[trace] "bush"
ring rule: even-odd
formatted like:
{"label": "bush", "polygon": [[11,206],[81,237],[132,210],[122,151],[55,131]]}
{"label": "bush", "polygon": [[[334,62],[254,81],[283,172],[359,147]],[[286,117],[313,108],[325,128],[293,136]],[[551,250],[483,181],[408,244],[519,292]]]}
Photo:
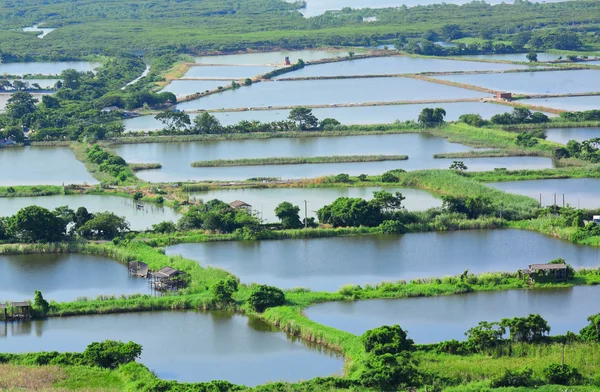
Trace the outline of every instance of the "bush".
{"label": "bush", "polygon": [[211,291],[213,295],[216,302],[223,303],[229,303],[233,301],[232,295],[238,290],[238,283],[237,279],[232,276],[228,278],[220,280],[211,287]]}
{"label": "bush", "polygon": [[153,224],[151,229],[155,232],[160,233],[171,233],[177,231],[177,227],[176,226],[173,222],[168,221],[164,221],[157,224]]}
{"label": "bush", "polygon": [[369,330],[364,333],[361,338],[363,344],[366,352],[376,355],[393,354],[393,355],[401,353],[405,351],[411,351],[414,347],[414,343],[412,339],[408,339],[406,332],[398,325],[394,325],[392,326],[384,326]]}
{"label": "bush", "polygon": [[574,367],[567,365],[551,364],[542,371],[547,380],[549,384],[570,385],[575,385],[580,382],[582,377],[578,370]]}
{"label": "bush", "polygon": [[283,305],[285,302],[285,296],[282,290],[276,287],[265,285],[258,285],[258,287],[253,291],[248,300],[249,306],[254,310],[258,312],[262,312],[270,307],[275,307]]}
{"label": "bush", "polygon": [[142,346],[133,342],[124,343],[119,341],[106,340],[103,342],[94,342],[87,346],[83,354],[85,358],[91,366],[96,366],[111,369],[116,369],[119,365],[135,361],[141,354],[142,350]]}
{"label": "bush", "polygon": [[382,182],[391,183],[399,182],[399,178],[390,171],[386,172],[381,175],[381,180]]}
{"label": "bush", "polygon": [[387,220],[383,222],[382,222],[379,226],[380,231],[384,234],[402,234],[407,232],[406,228],[401,222],[393,220]]}
{"label": "bush", "polygon": [[503,373],[492,378],[490,386],[493,388],[508,387],[524,387],[533,386],[535,383],[532,377],[533,372],[532,369],[526,367],[526,368],[520,370],[516,370],[506,369]]}
{"label": "bush", "polygon": [[334,179],[335,182],[341,182],[345,183],[350,181],[350,178],[348,174],[342,173],[335,176]]}
{"label": "bush", "polygon": [[45,314],[47,313],[49,309],[49,305],[48,301],[44,299],[42,293],[38,290],[35,291],[34,303],[34,307],[38,310]]}
{"label": "bush", "polygon": [[133,198],[133,199],[137,201],[137,200],[141,200],[143,197],[144,196],[142,192],[138,191],[134,193]]}

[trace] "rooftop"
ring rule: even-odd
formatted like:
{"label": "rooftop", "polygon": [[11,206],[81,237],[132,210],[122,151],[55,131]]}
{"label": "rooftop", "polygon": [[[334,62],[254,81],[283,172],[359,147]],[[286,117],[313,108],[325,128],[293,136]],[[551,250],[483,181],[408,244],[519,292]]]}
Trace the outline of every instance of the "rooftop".
{"label": "rooftop", "polygon": [[251,205],[239,200],[236,200],[232,202],[231,201],[230,206],[234,208],[247,207],[252,207]]}
{"label": "rooftop", "polygon": [[533,265],[529,265],[529,269],[532,270],[554,270],[565,269],[567,268],[566,264],[531,264]]}

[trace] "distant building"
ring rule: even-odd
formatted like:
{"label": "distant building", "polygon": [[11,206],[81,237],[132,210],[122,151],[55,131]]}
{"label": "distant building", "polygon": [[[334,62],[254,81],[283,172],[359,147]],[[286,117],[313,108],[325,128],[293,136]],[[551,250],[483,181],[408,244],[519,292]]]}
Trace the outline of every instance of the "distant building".
{"label": "distant building", "polygon": [[284,65],[289,66],[287,65],[291,65],[291,64],[290,60],[288,56],[286,56],[284,61]]}
{"label": "distant building", "polygon": [[496,98],[499,99],[513,100],[512,99],[512,93],[505,93],[499,92],[496,94]]}
{"label": "distant building", "polygon": [[116,111],[120,111],[122,110],[118,107],[114,106],[110,106],[102,109],[101,110],[102,113],[108,113]]}
{"label": "distant building", "polygon": [[236,200],[230,203],[230,205],[231,207],[236,209],[241,208],[251,208],[252,206],[244,202],[239,200]]}

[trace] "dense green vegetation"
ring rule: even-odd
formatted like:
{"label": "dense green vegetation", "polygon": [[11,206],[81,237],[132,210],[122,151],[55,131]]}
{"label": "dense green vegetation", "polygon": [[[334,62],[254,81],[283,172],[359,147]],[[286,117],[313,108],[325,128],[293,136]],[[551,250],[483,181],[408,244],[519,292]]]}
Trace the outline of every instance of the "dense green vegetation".
{"label": "dense green vegetation", "polygon": [[405,155],[356,155],[352,156],[333,156],[311,157],[282,157],[260,158],[250,158],[226,160],[198,161],[191,164],[194,167],[208,167],[231,166],[275,165],[288,164],[308,164],[331,163],[356,162],[371,162],[397,160],[405,160],[409,157]]}

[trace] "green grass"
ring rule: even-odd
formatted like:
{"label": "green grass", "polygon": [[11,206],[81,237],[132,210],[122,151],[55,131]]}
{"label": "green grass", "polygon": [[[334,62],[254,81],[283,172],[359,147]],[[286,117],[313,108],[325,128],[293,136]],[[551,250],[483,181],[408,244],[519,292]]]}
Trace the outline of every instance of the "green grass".
{"label": "green grass", "polygon": [[439,159],[443,158],[448,159],[480,158],[485,157],[500,157],[523,156],[548,156],[549,154],[536,151],[525,150],[517,149],[494,149],[496,150],[474,151],[460,152],[448,153],[444,153],[434,154],[434,158]]}
{"label": "green grass", "polygon": [[40,196],[61,195],[65,193],[62,186],[41,185],[39,186],[0,186],[0,197],[25,197]]}
{"label": "green grass", "polygon": [[600,177],[600,165],[591,165],[587,167],[570,167],[550,169],[528,170],[497,170],[485,172],[466,172],[461,174],[471,179],[483,182],[517,181],[526,180],[551,179],[582,178],[596,178]]}
{"label": "green grass", "polygon": [[131,169],[131,170],[135,172],[138,171],[155,169],[159,169],[163,166],[159,163],[128,163],[128,165]]}
{"label": "green grass", "polygon": [[403,155],[353,155],[349,156],[331,156],[309,157],[280,157],[258,158],[250,158],[227,160],[195,161],[190,165],[193,167],[210,167],[233,166],[277,165],[298,164],[314,164],[337,163],[360,162],[372,162],[396,160],[407,160],[409,156]]}

